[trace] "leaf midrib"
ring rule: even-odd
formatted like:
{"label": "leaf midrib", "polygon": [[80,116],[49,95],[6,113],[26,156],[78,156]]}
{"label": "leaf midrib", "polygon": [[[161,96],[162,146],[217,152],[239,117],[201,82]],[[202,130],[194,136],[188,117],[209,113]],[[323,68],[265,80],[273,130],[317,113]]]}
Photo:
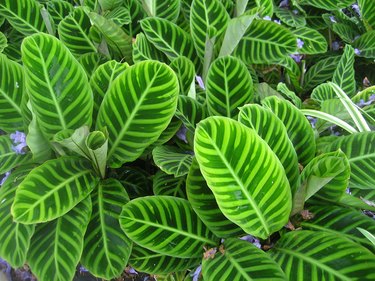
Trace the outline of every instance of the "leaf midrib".
{"label": "leaf midrib", "polygon": [[16,108],[16,110],[22,117],[22,113],[21,109],[14,101],[9,95],[0,88],[0,92],[4,98],[8,101],[9,105],[10,103],[15,110]]}
{"label": "leaf midrib", "polygon": [[353,162],[362,160],[370,158],[375,158],[375,151],[374,153],[370,153],[365,155],[361,155],[356,157],[350,158],[348,160],[349,162]]}
{"label": "leaf midrib", "polygon": [[28,22],[26,21],[21,17],[19,17],[19,15],[14,13],[13,11],[6,6],[2,5],[0,5],[0,9],[2,6],[2,8],[10,13],[14,17],[18,20],[22,22],[36,33],[41,32],[40,30],[39,30]]}

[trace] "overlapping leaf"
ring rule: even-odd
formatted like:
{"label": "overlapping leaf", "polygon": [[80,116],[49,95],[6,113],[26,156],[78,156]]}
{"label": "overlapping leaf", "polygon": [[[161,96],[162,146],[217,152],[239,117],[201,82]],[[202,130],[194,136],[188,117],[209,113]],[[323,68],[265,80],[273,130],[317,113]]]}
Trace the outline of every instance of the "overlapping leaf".
{"label": "overlapping leaf", "polygon": [[0,136],[0,174],[3,174],[9,171],[15,167],[32,161],[32,156],[29,152],[24,154],[20,154],[16,152],[13,148],[15,145],[10,138],[9,135],[2,135],[4,136]]}
{"label": "overlapping leaf", "polygon": [[50,15],[54,21],[56,25],[72,12],[73,12],[73,5],[70,3],[66,1],[55,0],[51,0],[47,2],[47,10]]}
{"label": "overlapping leaf", "polygon": [[132,243],[122,230],[119,223],[119,216],[122,210],[122,206],[128,202],[129,198],[122,184],[118,181],[110,178],[101,182],[97,187],[91,196],[92,200],[92,213],[91,217],[84,240],[84,247],[81,262],[90,272],[96,276],[108,279],[114,278],[120,276],[126,265],[131,252]]}
{"label": "overlapping leaf", "polygon": [[30,248],[27,257],[28,263],[32,272],[36,275],[38,279],[48,281],[61,281],[72,280],[74,276],[76,267],[80,259],[83,247],[83,239],[91,213],[91,199],[88,197],[63,216],[58,218],[50,222],[38,225],[32,238]]}
{"label": "overlapping leaf", "polygon": [[94,189],[98,181],[97,177],[94,175],[89,163],[79,158],[71,157],[63,157],[47,161],[29,173],[23,182],[18,186],[14,202],[12,206],[12,214],[15,221],[27,224],[37,223],[49,221],[61,216],[69,211],[81,201]]}
{"label": "overlapping leaf", "polygon": [[302,0],[301,3],[301,4],[306,5],[310,5],[319,8],[327,10],[334,11],[348,7],[351,3],[352,5],[354,1],[352,0],[342,0],[338,1],[334,0]]}
{"label": "overlapping leaf", "polygon": [[148,41],[143,33],[139,33],[136,37],[135,41],[133,44],[133,61],[136,63],[145,60],[151,60],[149,59],[157,60],[162,62],[166,62],[168,60],[165,54],[157,49],[149,42]]}
{"label": "overlapping leaf", "polygon": [[120,223],[122,228],[128,236],[137,244],[150,250],[160,253],[183,258],[190,258],[199,257],[203,254],[202,250],[204,245],[216,245],[217,239],[206,227],[194,212],[187,200],[168,196],[150,196],[135,199],[125,205],[120,217]]}
{"label": "overlapping leaf", "polygon": [[346,45],[342,56],[333,75],[332,82],[336,83],[350,98],[356,93],[356,86],[354,66],[354,49],[350,45]]}
{"label": "overlapping leaf", "polygon": [[299,28],[297,27],[302,27],[306,25],[306,21],[305,17],[301,14],[299,14],[298,10],[292,10],[284,8],[275,8],[275,13],[280,20],[284,23],[289,26]]}
{"label": "overlapping leaf", "polygon": [[206,108],[200,103],[196,100],[190,97],[184,96],[179,96],[178,101],[178,106],[175,113],[175,116],[181,120],[188,130],[189,129],[193,134],[194,132],[197,124],[207,116]]}
{"label": "overlapping leaf", "polygon": [[263,251],[257,248],[249,242],[233,238],[227,238],[224,243],[224,248],[216,253],[213,257],[203,259],[202,266],[203,279],[208,281],[223,280],[231,280],[235,281],[246,280],[287,280],[279,265]]}
{"label": "overlapping leaf", "polygon": [[119,167],[126,162],[130,162],[138,158],[148,146],[158,139],[160,135],[167,127],[174,114],[177,104],[177,99],[179,91],[177,78],[173,71],[166,65],[156,61],[145,61],[130,67],[117,77],[104,99],[99,111],[97,122],[97,127],[102,128],[107,127],[109,134],[109,141],[108,162],[111,167]]}
{"label": "overlapping leaf", "polygon": [[210,114],[218,116],[225,116],[231,118],[236,118],[239,111],[238,107],[245,105],[253,98],[253,84],[252,79],[245,65],[240,60],[234,57],[226,56],[219,58],[212,63],[208,72],[206,82],[207,107]]}
{"label": "overlapping leaf", "polygon": [[304,54],[313,54],[324,53],[327,51],[327,47],[328,45],[326,40],[322,34],[315,30],[307,27],[300,27],[293,31],[296,37],[303,41],[303,45],[302,48],[299,48],[298,52]]}
{"label": "overlapping leaf", "polygon": [[64,129],[74,129],[82,126],[91,124],[93,107],[92,94],[86,75],[82,68],[69,51],[58,39],[49,35],[40,33],[25,38],[22,45],[22,58],[24,65],[26,80],[26,86],[29,94],[32,107],[38,121],[39,126],[44,135],[49,138],[58,132]]}
{"label": "overlapping leaf", "polygon": [[150,17],[157,17],[162,18],[168,20],[172,22],[176,22],[177,19],[180,12],[180,0],[155,0],[153,1],[142,1],[143,5],[144,8]]}
{"label": "overlapping leaf", "polygon": [[369,58],[375,58],[375,30],[372,30],[367,32],[362,35],[357,39],[354,41],[352,46],[358,50],[358,55],[362,57]]}
{"label": "overlapping leaf", "polygon": [[274,5],[273,0],[255,0],[256,4],[259,8],[260,14],[262,17],[269,16],[271,17],[273,15],[274,9]]}
{"label": "overlapping leaf", "polygon": [[78,62],[81,64],[84,69],[86,73],[88,78],[90,79],[92,75],[99,66],[107,61],[107,57],[99,53],[93,52],[89,53],[87,53],[82,55],[78,58]]}
{"label": "overlapping leaf", "polygon": [[153,191],[155,195],[167,195],[177,197],[186,198],[186,189],[185,191],[186,178],[185,176],[175,177],[174,175],[170,175],[159,170],[154,176],[153,179]]}
{"label": "overlapping leaf", "polygon": [[[274,232],[278,230],[287,222],[291,206],[291,194],[290,187],[283,168],[280,162],[264,140],[260,138],[254,130],[250,129],[238,122],[224,117],[210,117],[199,123],[196,131],[194,143],[195,154],[205,180],[212,191],[221,210],[225,216],[238,225],[247,233],[264,239]],[[272,204],[266,203],[272,201]]]}
{"label": "overlapping leaf", "polygon": [[178,78],[179,83],[180,87],[180,94],[182,95],[189,96],[189,94],[192,90],[194,94],[195,92],[195,83],[194,85],[195,77],[195,67],[191,60],[190,60],[185,57],[178,57],[171,62],[170,66],[175,72]]}
{"label": "overlapping leaf", "polygon": [[361,15],[362,20],[368,31],[373,30],[375,30],[375,7],[371,1],[372,0],[358,0],[358,4],[360,9]]}
{"label": "overlapping leaf", "polygon": [[277,261],[287,276],[288,280],[310,280],[313,275],[316,280],[328,279],[335,280],[373,280],[375,276],[373,269],[375,265],[375,257],[369,250],[345,238],[331,233],[320,231],[316,232],[312,231],[293,231],[282,236],[282,237],[270,252],[271,256]]}

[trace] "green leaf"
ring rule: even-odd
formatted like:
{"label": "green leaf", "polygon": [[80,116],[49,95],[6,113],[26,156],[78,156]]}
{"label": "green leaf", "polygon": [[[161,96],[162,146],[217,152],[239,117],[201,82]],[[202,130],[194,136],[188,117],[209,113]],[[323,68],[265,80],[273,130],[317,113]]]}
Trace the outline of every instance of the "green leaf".
{"label": "green leaf", "polygon": [[90,19],[84,11],[83,7],[76,7],[72,13],[61,20],[58,26],[58,31],[60,39],[76,57],[77,56],[87,53],[93,52],[97,52],[97,48],[89,37],[89,31],[91,26]]}
{"label": "green leaf", "polygon": [[17,190],[14,202],[12,206],[12,214],[15,221],[28,224],[50,221],[63,215],[69,211],[87,196],[94,188],[97,184],[98,180],[92,172],[90,165],[87,161],[73,157],[63,157],[47,161],[39,167],[33,169],[19,186]]}
{"label": "green leaf", "polygon": [[[210,38],[214,37],[219,38],[223,35],[227,25],[229,21],[229,16],[222,3],[218,0],[210,0],[206,1],[202,0],[193,0],[191,5],[190,18],[190,25],[191,35],[198,55],[202,60],[207,52],[206,47],[206,38]],[[214,34],[210,34],[209,30],[213,30]]]}
{"label": "green leaf", "polygon": [[165,54],[156,48],[147,40],[145,35],[142,33],[138,33],[140,34],[137,34],[136,38],[133,44],[133,61],[136,63],[146,60],[157,60],[161,62],[165,62],[168,61],[168,60]]}
{"label": "green leaf", "polygon": [[107,129],[103,131],[94,131],[89,134],[86,139],[85,144],[88,149],[89,159],[94,167],[97,173],[103,178],[105,178],[107,160],[108,142],[108,134]]}
{"label": "green leaf", "polygon": [[254,130],[250,129],[238,122],[224,117],[210,117],[199,123],[197,128],[194,141],[195,154],[203,175],[214,194],[219,207],[226,217],[238,225],[247,233],[265,239],[274,232],[278,230],[286,224],[291,208],[291,194],[290,187],[283,168],[280,162],[264,140],[262,140]]}
{"label": "green leaf", "polygon": [[374,150],[375,144],[375,132],[363,132],[341,137],[326,147],[324,151],[333,151],[340,149],[345,153],[349,160],[351,170],[350,179],[350,187],[353,187],[365,189],[375,189],[375,180],[373,176],[371,176],[375,174],[375,154]]}
{"label": "green leaf", "polygon": [[313,54],[324,53],[327,51],[327,47],[328,45],[326,40],[324,36],[317,31],[313,29],[306,27],[299,27],[299,28],[293,31],[294,35],[298,38],[302,40],[304,43],[302,47],[298,49],[298,52],[302,54]]}
{"label": "green leaf", "polygon": [[47,10],[50,15],[54,21],[56,25],[71,13],[74,9],[72,4],[66,1],[56,0],[51,0],[46,3],[47,5]]}
{"label": "green leaf", "polygon": [[28,263],[31,270],[39,280],[52,281],[61,281],[72,280],[75,274],[76,267],[80,259],[83,247],[83,239],[91,213],[91,199],[88,197],[66,214],[50,222],[37,225],[35,232],[32,238],[30,248],[27,257]]}
{"label": "green leaf", "polygon": [[180,149],[173,146],[164,145],[162,146],[158,146],[154,148],[152,153],[155,164],[163,171],[168,174],[173,175],[176,177],[179,177],[187,174],[190,166],[192,162],[193,156],[186,151]]}
{"label": "green leaf", "polygon": [[320,103],[322,103],[325,101],[332,99],[337,98],[337,96],[333,88],[327,83],[323,83],[314,88],[311,94],[311,98]]}
{"label": "green leaf", "polygon": [[204,279],[208,281],[221,280],[272,280],[287,280],[283,272],[278,264],[264,252],[249,242],[233,238],[229,238],[224,241],[223,247],[211,257],[204,258],[202,262],[202,271]]}
{"label": "green leaf", "polygon": [[201,259],[199,258],[190,258],[192,259],[172,257],[164,254],[157,253],[141,247],[137,245],[134,245],[129,261],[129,264],[135,269],[140,272],[145,272],[145,273],[161,275],[162,274],[167,274],[172,272],[176,272],[192,268],[200,263]]}
{"label": "green leaf", "polygon": [[106,279],[111,279],[120,276],[126,266],[129,257],[131,252],[132,242],[125,234],[122,230],[119,223],[119,218],[123,205],[129,202],[129,198],[124,188],[120,182],[114,179],[110,178],[99,183],[95,191],[91,194],[92,202],[92,214],[87,229],[84,240],[84,247],[81,262],[83,266],[96,276]]}
{"label": "green leaf", "polygon": [[37,118],[40,129],[47,138],[64,129],[74,129],[82,126],[91,124],[93,103],[91,90],[83,69],[64,45],[57,38],[44,34],[40,33],[28,37],[23,41],[21,49],[26,78],[26,87],[28,91],[33,111]]}
{"label": "green leaf", "polygon": [[42,32],[46,32],[47,30],[41,14],[41,10],[42,6],[38,2],[34,0],[25,0],[21,1],[7,0],[0,0],[0,15],[6,19],[17,31],[25,35],[30,35],[34,33]]}
{"label": "green leaf", "polygon": [[0,83],[0,129],[7,132],[13,132],[17,130],[22,130],[24,127],[23,116],[23,112],[22,107],[25,102],[25,88],[24,75],[23,71],[22,66],[15,62],[9,59],[4,55],[0,53],[0,77],[2,77]]}
{"label": "green leaf", "polygon": [[170,66],[175,72],[178,78],[180,89],[180,95],[191,96],[195,99],[195,67],[193,62],[187,58],[182,56],[175,59],[171,62]]}
{"label": "green leaf", "polygon": [[183,55],[194,62],[195,55],[194,46],[191,38],[189,34],[185,31],[176,25],[164,19],[158,18],[145,18],[140,23],[141,27],[147,38],[156,48],[164,53],[171,61],[176,58]]}
{"label": "green leaf", "polygon": [[371,233],[364,229],[360,228],[357,229],[375,246],[375,236]]}
{"label": "green leaf", "polygon": [[334,0],[301,0],[300,3],[300,4],[305,5],[310,5],[319,8],[331,11],[335,11],[346,8],[347,7],[355,1],[351,0],[342,0],[338,1]]}
{"label": "green leaf", "polygon": [[175,177],[174,175],[170,175],[159,170],[154,176],[153,179],[153,193],[156,195],[166,195],[183,198],[186,198],[186,192],[185,188],[186,178],[185,176]]}
{"label": "green leaf", "polygon": [[287,87],[287,85],[281,82],[277,85],[277,91],[286,99],[290,101],[298,108],[302,108],[302,102],[300,98],[292,91]]}
{"label": "green leaf", "polygon": [[124,163],[133,161],[139,157],[148,146],[158,139],[160,135],[167,127],[174,114],[177,104],[177,99],[179,91],[177,78],[172,69],[162,63],[155,61],[144,61],[130,67],[117,77],[109,89],[107,94],[104,98],[98,114],[97,127],[100,129],[108,127],[109,137],[108,164],[112,167],[119,167]]}
{"label": "green leaf", "polygon": [[106,18],[94,12],[90,12],[88,15],[90,19],[93,24],[103,35],[110,49],[114,56],[118,60],[124,60],[130,64],[132,63],[132,37],[128,35],[125,31],[112,20]]}
{"label": "green leaf", "polygon": [[296,50],[296,38],[288,29],[271,21],[263,20],[254,20],[249,27],[243,37],[234,51],[234,55],[238,57],[246,64],[253,64],[276,63],[286,56],[295,52]]}
{"label": "green leaf", "polygon": [[353,42],[359,35],[358,31],[351,26],[352,25],[341,23],[334,23],[332,26],[332,30],[345,42],[349,44]]}
{"label": "green leaf", "polygon": [[112,60],[100,65],[95,71],[90,79],[90,85],[92,89],[93,93],[94,101],[94,107],[93,120],[96,120],[97,115],[101,104],[104,98],[111,86],[114,80],[122,73],[127,69],[129,65],[125,63],[121,63],[114,61],[116,60]]}
{"label": "green leaf", "polygon": [[9,171],[15,167],[24,164],[31,162],[32,157],[31,153],[20,154],[13,150],[14,143],[12,141],[9,136],[10,135],[4,135],[0,136],[0,174],[3,174]]}
{"label": "green leaf", "polygon": [[139,245],[148,249],[159,253],[166,254],[176,257],[187,258],[199,257],[203,254],[202,250],[204,245],[215,245],[217,241],[215,237],[205,226],[194,212],[187,200],[168,196],[150,196],[135,199],[124,206],[120,218],[120,223],[122,228],[129,238]]}
{"label": "green leaf", "polygon": [[371,30],[371,31],[366,32],[353,42],[352,46],[357,49],[358,49],[359,53],[358,56],[364,57],[367,58],[375,58],[375,30]]}
{"label": "green leaf", "polygon": [[313,215],[312,219],[302,222],[303,229],[320,231],[318,230],[322,230],[329,232],[337,236],[347,237],[357,243],[359,243],[371,250],[372,245],[358,230],[359,227],[366,229],[375,234],[375,221],[361,212],[356,210],[349,209],[330,205],[332,206],[313,206],[308,208]]}
{"label": "green leaf", "polygon": [[365,26],[368,31],[373,30],[375,30],[375,7],[372,2],[371,0],[358,0],[358,5],[360,9],[361,17],[362,21],[363,21]]}
{"label": "green leaf", "polygon": [[90,79],[92,75],[99,66],[107,61],[107,57],[106,57],[102,54],[94,52],[90,52],[92,53],[86,53],[82,55],[78,58],[78,62],[82,65],[88,78]]}
{"label": "green leaf", "polygon": [[88,150],[85,144],[85,141],[89,133],[89,127],[83,126],[75,130],[70,129],[61,131],[54,135],[53,141],[53,145],[60,155],[64,155],[69,154],[64,151],[60,146],[67,148],[69,152],[73,152],[84,157],[88,158]]}
{"label": "green leaf", "polygon": [[375,257],[369,250],[341,236],[327,232],[299,231],[292,231],[282,236],[275,246],[270,252],[271,256],[277,261],[290,281],[311,279],[318,280],[327,279],[334,280],[373,280],[375,276],[373,269],[375,265]]}
{"label": "green leaf", "polygon": [[306,92],[307,91],[311,89],[320,84],[325,82],[333,77],[333,74],[336,69],[339,62],[341,58],[340,56],[331,56],[327,58],[318,61],[318,62],[308,69],[304,77],[304,81],[303,88]]}
{"label": "green leaf", "polygon": [[155,0],[151,1],[147,0],[141,0],[143,7],[147,13],[150,17],[157,17],[165,19],[170,21],[171,22],[176,22],[179,14],[180,12],[180,0]]}
{"label": "green leaf", "polygon": [[193,134],[194,132],[197,124],[207,116],[206,107],[193,98],[185,96],[179,96],[178,99],[178,106],[175,113],[175,116],[181,120],[188,130],[190,130]]}
{"label": "green leaf", "polygon": [[284,125],[280,119],[268,109],[256,104],[250,104],[240,108],[240,113],[238,119],[241,123],[250,128],[255,130],[260,137],[264,140],[276,155],[284,167],[286,175],[289,181],[292,192],[293,195],[298,187],[299,179],[298,159],[292,143],[289,139],[287,131]]}
{"label": "green leaf", "polygon": [[351,98],[356,92],[356,86],[354,66],[354,49],[350,45],[346,45],[343,54],[333,75],[332,81],[336,84]]}
{"label": "green leaf", "polygon": [[152,151],[154,147],[165,144],[175,136],[179,130],[182,124],[182,123],[178,118],[174,117],[173,117],[168,126],[161,134],[157,140],[150,146],[145,150],[145,153],[150,152]]}
{"label": "green leaf", "polygon": [[212,63],[208,72],[206,80],[206,86],[207,104],[208,110],[211,115],[224,116],[231,118],[236,118],[239,111],[238,107],[242,106],[250,102],[253,96],[253,83],[249,72],[244,64],[238,59],[234,57],[226,56],[219,58]]}
{"label": "green leaf", "polygon": [[2,31],[1,33],[0,31],[0,53],[2,53],[4,49],[8,46],[7,42],[7,38]]}
{"label": "green leaf", "polygon": [[123,1],[121,0],[99,0],[100,6],[101,6],[103,10],[112,10],[121,5]]}
{"label": "green leaf", "polygon": [[186,191],[188,199],[195,212],[209,229],[217,236],[223,238],[237,236],[244,234],[243,230],[237,225],[225,217],[219,208],[214,195],[208,186],[199,168],[198,162],[197,162],[195,157],[186,180]]}
{"label": "green leaf", "polygon": [[274,5],[273,0],[255,0],[256,4],[259,8],[260,13],[259,13],[261,17],[269,16],[272,17],[274,10]]}
{"label": "green leaf", "polygon": [[26,225],[13,221],[11,214],[11,206],[13,202],[17,187],[34,166],[22,166],[12,172],[5,182],[2,185],[0,189],[0,227],[3,231],[0,231],[0,240],[2,241],[0,245],[0,256],[8,262],[13,268],[21,267],[26,261],[26,254],[30,244],[30,240],[35,228],[35,225]]}
{"label": "green leaf", "polygon": [[297,10],[292,10],[285,8],[275,8],[275,13],[276,15],[282,22],[291,27],[295,27],[297,28],[302,27],[306,25],[306,21],[305,17],[301,14],[299,13],[295,14],[294,11],[299,11]]}
{"label": "green leaf", "polygon": [[271,96],[264,99],[262,103],[265,107],[270,109],[284,124],[287,130],[288,135],[290,139],[293,144],[298,156],[298,160],[302,165],[306,165],[315,155],[316,148],[314,132],[311,127],[307,119],[299,110],[288,101],[280,99],[276,97]]}

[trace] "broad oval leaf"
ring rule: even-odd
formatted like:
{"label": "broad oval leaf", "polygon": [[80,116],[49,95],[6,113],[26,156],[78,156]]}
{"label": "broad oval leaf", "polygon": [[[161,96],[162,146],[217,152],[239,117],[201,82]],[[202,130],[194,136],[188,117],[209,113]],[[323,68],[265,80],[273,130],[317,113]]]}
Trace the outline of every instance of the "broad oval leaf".
{"label": "broad oval leaf", "polygon": [[271,110],[284,124],[287,130],[288,135],[296,150],[299,162],[303,165],[306,165],[315,155],[316,150],[316,146],[314,132],[311,127],[307,119],[293,104],[288,101],[280,99],[274,96],[272,96],[264,99],[262,102],[263,105]]}
{"label": "broad oval leaf", "polygon": [[175,72],[178,78],[179,83],[180,87],[180,94],[182,95],[189,96],[189,93],[193,87],[194,91],[195,89],[195,83],[194,85],[195,77],[195,67],[192,61],[185,57],[181,56],[172,61],[170,65],[170,66]]}
{"label": "broad oval leaf", "polygon": [[210,281],[223,280],[231,280],[235,281],[248,280],[282,280],[287,281],[285,275],[278,264],[266,253],[250,243],[243,240],[233,238],[229,238],[224,241],[222,248],[211,257],[204,258],[202,262],[202,271],[204,280]]}
{"label": "broad oval leaf", "polygon": [[15,221],[28,224],[44,222],[52,220],[65,214],[86,197],[94,188],[97,184],[98,180],[94,174],[88,161],[73,157],[62,157],[60,158],[47,161],[29,173],[25,179],[18,187],[12,209],[12,214]]}
{"label": "broad oval leaf", "polygon": [[29,247],[32,234],[34,233],[35,225],[26,225],[13,221],[11,213],[11,208],[18,185],[35,166],[23,166],[13,171],[7,179],[2,185],[0,189],[0,240],[2,241],[0,245],[0,256],[8,262],[13,268],[21,267],[26,261],[26,255]]}
{"label": "broad oval leaf", "polygon": [[172,272],[176,272],[192,268],[197,265],[201,262],[201,258],[194,258],[190,259],[174,257],[159,253],[153,252],[145,248],[143,248],[137,245],[134,245],[129,261],[129,264],[139,272],[145,272],[151,274],[158,274],[156,275],[167,274]]}
{"label": "broad oval leaf", "polygon": [[143,33],[142,33],[137,34],[137,35],[132,47],[133,47],[133,52],[132,54],[134,63],[137,63],[141,61],[148,60],[157,60],[161,62],[167,62],[168,60],[165,54],[159,50],[152,44],[148,41],[146,37]]}
{"label": "broad oval leaf", "polygon": [[306,27],[301,27],[297,29],[293,31],[293,32],[298,39],[302,40],[303,44],[303,46],[302,47],[298,49],[298,52],[302,54],[313,54],[324,53],[327,51],[327,47],[328,45],[326,40],[324,36],[314,29],[313,29]]}
{"label": "broad oval leaf", "polygon": [[256,104],[249,105],[246,105],[240,109],[240,113],[238,119],[241,123],[250,128],[255,130],[262,139],[264,139],[283,165],[291,187],[292,193],[293,195],[296,191],[299,180],[298,158],[293,146],[288,136],[287,130],[281,120],[270,110],[262,107]]}
{"label": "broad oval leaf", "polygon": [[186,198],[186,189],[185,191],[186,178],[185,176],[175,177],[174,175],[170,175],[160,170],[154,175],[153,180],[153,193],[156,195],[166,195],[183,198]]}
{"label": "broad oval leaf", "polygon": [[214,195],[208,186],[201,172],[195,157],[186,180],[186,191],[188,199],[194,210],[207,227],[218,237],[223,238],[237,236],[244,234],[243,230],[237,225],[225,217],[219,208]]}
{"label": "broad oval leaf", "polygon": [[353,42],[353,47],[357,49],[358,49],[359,56],[367,58],[375,58],[375,38],[374,40],[375,34],[375,30],[371,30],[371,31],[366,32]]}
{"label": "broad oval leaf", "polygon": [[80,259],[83,247],[83,240],[91,213],[91,199],[87,197],[70,211],[57,219],[47,223],[37,225],[35,232],[32,238],[30,248],[27,257],[28,263],[32,272],[36,275],[39,280],[50,281],[63,281],[72,280],[76,271],[76,267]]}
{"label": "broad oval leaf", "polygon": [[162,63],[155,61],[145,61],[130,67],[117,77],[111,86],[100,107],[97,122],[97,128],[108,127],[109,137],[108,164],[112,167],[119,167],[124,163],[133,161],[138,158],[149,145],[156,141],[163,131],[168,125],[173,116],[177,106],[177,99],[179,90],[177,78],[172,69]]}
{"label": "broad oval leaf", "polygon": [[47,5],[47,10],[50,15],[54,21],[56,25],[72,12],[73,12],[73,5],[70,3],[65,1],[55,0],[51,0],[46,3]]}
{"label": "broad oval leaf", "polygon": [[181,120],[187,129],[194,133],[197,124],[207,116],[206,107],[193,98],[186,96],[182,96],[180,95],[178,99],[178,106],[175,113],[175,116]]}
{"label": "broad oval leaf", "polygon": [[176,22],[179,14],[180,12],[180,0],[154,0],[152,1],[142,1],[143,7],[147,13],[150,17],[157,17],[162,18],[168,20],[172,22]]}
{"label": "broad oval leaf", "polygon": [[194,141],[195,154],[203,175],[214,194],[217,202],[224,215],[239,226],[247,233],[264,239],[285,225],[288,219],[291,208],[291,193],[289,184],[285,174],[283,166],[264,140],[259,137],[257,133],[238,122],[224,117],[209,117],[198,124]]}
{"label": "broad oval leaf", "polygon": [[187,258],[199,257],[203,254],[202,250],[204,245],[216,245],[217,239],[206,227],[194,212],[187,200],[168,196],[149,196],[135,199],[124,206],[120,218],[120,223],[123,230],[135,243],[152,251],[176,257]]}
{"label": "broad oval leaf", "polygon": [[132,247],[132,242],[125,234],[122,230],[119,223],[119,217],[123,207],[130,199],[121,183],[114,179],[110,178],[99,183],[95,190],[91,195],[92,201],[92,213],[84,240],[84,246],[81,261],[83,266],[96,276],[106,279],[114,278],[120,276],[126,266]]}
{"label": "broad oval leaf", "polygon": [[373,30],[375,30],[375,7],[372,2],[372,0],[358,0],[358,3],[360,10],[362,22],[363,20],[364,24],[368,31]]}
{"label": "broad oval leaf", "polygon": [[64,129],[75,129],[85,125],[91,126],[93,105],[92,94],[87,77],[83,69],[64,45],[55,37],[45,34],[40,33],[28,37],[24,39],[21,49],[26,78],[26,87],[28,91],[33,111],[37,117],[39,126],[44,135],[49,138],[58,132]]}
{"label": "broad oval leaf", "polygon": [[353,280],[373,280],[375,277],[375,273],[373,269],[375,266],[375,255],[365,248],[341,236],[323,231],[293,231],[283,235],[270,252],[271,256],[277,261],[290,281],[297,280],[344,280],[348,281]]}
{"label": "broad oval leaf", "polygon": [[207,104],[208,110],[211,115],[224,116],[231,118],[236,118],[239,111],[238,107],[245,105],[253,98],[253,82],[250,74],[247,68],[238,58],[227,56],[219,58],[212,63],[209,69],[206,80],[206,88]]}
{"label": "broad oval leaf", "polygon": [[354,49],[350,45],[346,45],[342,56],[333,75],[332,82],[336,84],[351,98],[356,92],[356,84],[354,66],[354,54],[355,56]]}
{"label": "broad oval leaf", "polygon": [[296,37],[286,28],[271,21],[261,20],[254,20],[249,27],[237,47],[234,51],[234,55],[240,58],[247,64],[253,64],[276,63],[286,56],[295,52],[296,50]]}
{"label": "broad oval leaf", "polygon": [[[291,10],[288,8],[275,8],[275,13],[280,20],[284,23],[289,26],[299,28],[297,27],[302,27],[306,25],[306,21],[305,17],[301,14],[298,13],[298,10]],[[295,11],[297,11],[296,15],[295,12]]]}
{"label": "broad oval leaf", "polygon": [[306,5],[310,5],[319,8],[331,11],[335,11],[346,8],[347,7],[355,1],[351,0],[339,0],[341,1],[333,0],[303,0],[299,2],[301,3],[299,4]]}

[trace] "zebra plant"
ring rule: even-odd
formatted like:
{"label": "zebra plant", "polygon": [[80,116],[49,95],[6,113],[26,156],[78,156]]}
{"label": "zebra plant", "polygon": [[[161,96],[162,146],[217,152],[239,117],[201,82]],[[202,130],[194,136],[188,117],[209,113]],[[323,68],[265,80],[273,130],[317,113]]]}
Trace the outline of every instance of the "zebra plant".
{"label": "zebra plant", "polygon": [[[0,191],[0,257],[16,268],[26,263],[39,280],[73,280],[78,263],[96,276],[108,280],[120,276],[127,266],[166,280],[317,280],[323,279],[356,280],[374,280],[375,252],[374,244],[375,180],[374,86],[369,86],[375,79],[368,71],[374,60],[374,5],[369,1],[325,1],[315,0],[293,1],[167,0],[82,0],[20,1],[0,0],[0,172],[3,176]],[[362,84],[355,81],[365,73],[367,77]]]}

